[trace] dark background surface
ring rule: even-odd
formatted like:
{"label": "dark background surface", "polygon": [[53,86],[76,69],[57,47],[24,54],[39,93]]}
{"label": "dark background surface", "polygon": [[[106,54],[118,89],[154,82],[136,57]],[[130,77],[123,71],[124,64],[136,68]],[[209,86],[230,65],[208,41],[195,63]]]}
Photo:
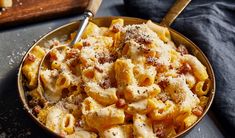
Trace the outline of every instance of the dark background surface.
{"label": "dark background surface", "polygon": [[[20,27],[16,27],[9,29],[0,28],[5,30],[0,31],[0,138],[9,137],[51,137],[34,122],[33,122],[23,109],[20,101],[19,100],[16,82],[17,77],[18,67],[22,58],[24,54],[27,50],[33,43],[36,40],[44,34],[58,27],[59,26],[74,20],[79,19],[79,16],[74,16],[58,19],[32,24],[25,25]],[[210,110],[208,114],[204,117],[202,121],[185,136],[187,138],[217,138],[224,137],[223,129],[219,126],[221,126],[217,120],[214,116],[216,113]],[[104,0],[100,9],[96,16],[126,16],[127,14],[122,0]]]}

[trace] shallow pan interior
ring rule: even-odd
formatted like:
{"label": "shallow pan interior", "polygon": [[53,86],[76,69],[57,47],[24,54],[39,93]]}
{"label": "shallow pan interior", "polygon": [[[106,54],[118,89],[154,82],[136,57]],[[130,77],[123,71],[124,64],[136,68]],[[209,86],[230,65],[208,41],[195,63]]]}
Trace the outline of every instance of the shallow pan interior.
{"label": "shallow pan interior", "polygon": [[[20,66],[18,76],[18,85],[19,95],[25,109],[29,114],[37,123],[39,125],[50,133],[56,136],[59,136],[48,129],[34,117],[34,116],[30,111],[29,107],[27,103],[27,100],[25,96],[25,92],[23,86],[23,77],[21,72],[22,64],[26,57],[26,56],[34,46],[38,45],[44,47],[45,43],[54,38],[63,39],[67,37],[78,28],[79,23],[75,22],[72,22],[58,28],[50,32],[37,41],[28,51],[24,57]],[[201,120],[209,109],[213,100],[215,92],[215,79],[214,75],[213,70],[208,60],[201,50],[192,42],[181,34],[170,28],[169,28],[172,38],[176,45],[182,44],[186,46],[190,52],[192,54],[198,58],[206,67],[209,75],[210,80],[212,81],[212,85],[208,94],[209,98],[209,101],[202,116],[190,127],[178,134],[177,135],[176,137],[181,136],[185,134]],[[146,22],[146,20],[141,19],[137,18],[125,17],[99,17],[101,18],[96,18],[91,21],[100,26],[108,27],[113,19],[118,18],[122,18],[125,20],[125,24],[141,24]]]}

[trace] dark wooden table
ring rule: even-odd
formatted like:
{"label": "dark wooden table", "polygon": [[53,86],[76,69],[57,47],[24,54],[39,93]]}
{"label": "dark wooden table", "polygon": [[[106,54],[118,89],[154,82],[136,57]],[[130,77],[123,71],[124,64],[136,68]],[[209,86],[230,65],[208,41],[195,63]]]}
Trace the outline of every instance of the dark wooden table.
{"label": "dark wooden table", "polygon": [[[47,134],[30,119],[27,115],[23,109],[18,97],[16,81],[17,75],[18,67],[23,56],[25,52],[33,43],[37,39],[44,34],[61,25],[74,20],[79,19],[79,16],[73,16],[44,22],[36,23],[13,28],[0,31],[0,138],[9,137],[51,137]],[[223,137],[223,135],[219,128],[219,124],[213,116],[213,112],[209,111],[202,121],[185,136],[187,138],[218,138]],[[124,16],[126,15],[124,7],[122,0],[104,0],[100,9],[97,16]]]}

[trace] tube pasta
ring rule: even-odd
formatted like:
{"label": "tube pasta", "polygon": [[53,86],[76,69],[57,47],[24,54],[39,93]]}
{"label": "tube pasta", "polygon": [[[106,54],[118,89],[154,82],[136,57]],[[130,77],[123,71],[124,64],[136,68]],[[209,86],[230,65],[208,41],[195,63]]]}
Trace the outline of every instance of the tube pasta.
{"label": "tube pasta", "polygon": [[59,75],[56,81],[56,87],[60,89],[67,88],[68,88],[71,82],[70,79],[71,81],[69,74],[65,73],[63,73]]}
{"label": "tube pasta", "polygon": [[171,40],[170,32],[169,32],[168,28],[160,26],[154,23],[150,20],[148,20],[146,24],[149,28],[156,32],[161,40],[165,42],[167,42]]}
{"label": "tube pasta", "polygon": [[197,116],[192,114],[192,115],[187,116],[184,120],[184,124],[185,128],[186,128],[192,125],[193,123],[197,121],[198,117]]}
{"label": "tube pasta", "polygon": [[173,78],[169,77],[168,80],[169,84],[166,90],[171,96],[174,101],[175,102],[180,104],[180,112],[191,112],[192,108],[194,108],[200,101],[197,96],[192,93],[192,92],[187,86],[186,82],[185,82],[184,78],[180,77],[181,78]]}
{"label": "tube pasta", "polygon": [[194,76],[188,73],[186,74],[185,75],[186,82],[188,86],[190,89],[194,87],[196,83],[196,80]]}
{"label": "tube pasta", "polygon": [[161,90],[158,85],[154,84],[153,85],[146,87],[141,87],[133,85],[131,85],[127,86],[125,90],[124,91],[124,95],[127,100],[132,101],[136,101],[146,98],[151,98],[155,96],[159,93],[160,93]]}
{"label": "tube pasta", "polygon": [[51,68],[54,69],[60,69],[61,67],[61,63],[60,63],[57,61],[52,61]]}
{"label": "tube pasta", "polygon": [[155,120],[159,120],[157,121],[165,119],[171,116],[173,116],[173,115],[175,112],[176,107],[174,103],[170,101],[167,101],[164,103],[160,101],[157,101],[157,106],[152,112],[151,111],[149,115],[151,119]]}
{"label": "tube pasta", "polygon": [[94,61],[95,57],[95,53],[94,49],[93,49],[89,47],[83,47],[81,50],[80,60],[82,65],[86,67],[91,66],[95,64]]}
{"label": "tube pasta", "polygon": [[193,72],[195,76],[199,81],[203,81],[207,79],[208,79],[208,74],[204,65],[195,57],[191,55],[184,55],[182,60],[187,63],[192,67],[193,71]]}
{"label": "tube pasta", "polygon": [[122,109],[118,109],[113,106],[109,106],[104,108],[96,110],[96,111],[88,113],[89,114],[85,115],[86,121],[88,125],[89,126],[98,130],[102,130],[108,127],[115,125],[123,124],[124,122],[124,116],[125,118],[124,111]]}
{"label": "tube pasta", "polygon": [[110,25],[108,33],[106,35],[110,36],[112,37],[114,41],[113,42],[112,50],[113,50],[119,47],[119,45],[121,41],[121,29],[124,25],[124,20],[122,19],[116,19],[112,20],[112,21]]}
{"label": "tube pasta", "polygon": [[147,118],[146,115],[143,115],[135,114],[133,118],[134,123],[133,124],[134,135],[137,137],[148,138],[153,138],[155,137],[153,131],[152,127],[152,123],[151,123],[150,119]]}
{"label": "tube pasta", "polygon": [[156,133],[157,137],[165,137],[169,138],[173,137],[177,134],[175,129],[174,126],[175,125],[170,125],[163,122],[165,121],[162,121],[158,122],[160,121],[155,121],[153,124],[153,131]]}
{"label": "tube pasta", "polygon": [[23,73],[27,79],[29,83],[28,82],[28,86],[31,90],[32,89],[36,88],[37,82],[38,67],[42,58],[45,54],[45,51],[39,46],[35,46],[31,51],[27,57],[23,65],[22,70]]}
{"label": "tube pasta", "polygon": [[[153,44],[149,44],[147,48],[147,46],[145,47],[141,45],[140,45],[136,42],[134,40],[130,40],[126,42],[122,50],[122,54],[127,56],[130,57],[130,58],[134,64],[141,64],[145,62],[145,58],[151,57],[155,57],[156,55],[156,46]],[[140,55],[142,56],[139,56]]]}
{"label": "tube pasta", "polygon": [[185,129],[186,128],[187,128],[197,121],[198,117],[196,115],[189,113],[186,113],[178,115],[175,119],[175,123],[179,126],[179,131],[181,131]]}
{"label": "tube pasta", "polygon": [[86,82],[88,82],[94,79],[95,73],[94,69],[91,67],[89,67],[87,68],[82,71],[82,79]]}
{"label": "tube pasta", "polygon": [[74,132],[75,120],[74,116],[71,114],[65,114],[67,115],[63,115],[65,116],[63,117],[61,126],[63,131],[64,131],[68,134],[72,134]]}
{"label": "tube pasta", "polygon": [[116,95],[116,88],[112,88],[104,89],[100,87],[100,86],[93,82],[89,82],[85,88],[85,90],[88,96],[92,97],[93,98],[100,103],[104,105],[110,105],[116,102],[118,99]]}
{"label": "tube pasta", "polygon": [[[112,20],[111,24],[109,28],[109,29],[114,31],[115,33],[115,30],[112,30],[117,27],[121,27],[124,26],[124,20],[119,18],[120,19],[116,19]],[[115,28],[115,26],[116,26],[116,27]]]}
{"label": "tube pasta", "polygon": [[134,74],[136,79],[138,82],[139,86],[149,86],[153,84],[155,80],[156,72],[155,68],[151,66],[149,67],[144,68],[144,67],[140,65],[136,65],[138,66],[135,66],[133,70],[134,70]]}
{"label": "tube pasta", "polygon": [[92,112],[98,109],[101,109],[103,106],[96,102],[93,98],[89,97],[85,99],[82,103],[82,113],[85,115],[89,113],[90,112]]}
{"label": "tube pasta", "polygon": [[61,109],[57,107],[53,107],[50,109],[49,110],[46,121],[46,126],[51,130],[57,133],[60,133],[61,129],[60,127],[61,123],[61,121],[64,115],[64,111]]}
{"label": "tube pasta", "polygon": [[82,38],[86,38],[90,36],[94,36],[99,35],[100,29],[97,25],[91,22],[89,22],[85,30],[82,35]]}
{"label": "tube pasta", "polygon": [[128,106],[126,110],[127,112],[132,114],[137,113],[142,114],[146,114],[155,108],[155,106],[154,99],[146,99],[142,100],[139,101],[135,102],[134,102],[130,104],[128,104]]}
{"label": "tube pasta", "polygon": [[200,81],[196,84],[195,89],[195,93],[199,96],[207,95],[208,92],[210,88],[211,83],[209,79],[208,79],[204,81]]}
{"label": "tube pasta", "polygon": [[122,87],[125,86],[135,83],[135,81],[134,77],[133,70],[134,65],[132,64],[130,59],[119,59],[115,62],[114,67],[116,76],[115,77],[117,81],[118,86]]}

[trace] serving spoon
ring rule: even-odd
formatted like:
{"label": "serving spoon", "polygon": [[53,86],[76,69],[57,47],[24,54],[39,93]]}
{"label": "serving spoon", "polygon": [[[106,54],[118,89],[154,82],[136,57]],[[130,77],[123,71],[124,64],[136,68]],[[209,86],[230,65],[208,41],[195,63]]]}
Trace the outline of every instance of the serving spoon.
{"label": "serving spoon", "polygon": [[72,48],[74,44],[75,44],[80,40],[83,33],[85,29],[88,24],[90,19],[96,14],[102,2],[102,0],[89,0],[88,6],[87,7],[85,11],[82,15],[83,16],[81,21],[80,22],[79,26],[76,32],[77,32],[75,36],[70,43],[57,46],[54,47],[47,51],[43,58],[42,59],[39,66],[38,71],[37,79],[38,83],[36,90],[39,92],[43,99],[50,103],[54,103],[58,101],[60,98],[57,97],[57,98],[50,96],[54,94],[56,94],[55,93],[48,89],[45,90],[42,85],[41,78],[41,76],[40,78],[42,68],[47,62],[46,58],[47,58],[51,51],[56,50],[54,49],[59,50],[68,48]]}

